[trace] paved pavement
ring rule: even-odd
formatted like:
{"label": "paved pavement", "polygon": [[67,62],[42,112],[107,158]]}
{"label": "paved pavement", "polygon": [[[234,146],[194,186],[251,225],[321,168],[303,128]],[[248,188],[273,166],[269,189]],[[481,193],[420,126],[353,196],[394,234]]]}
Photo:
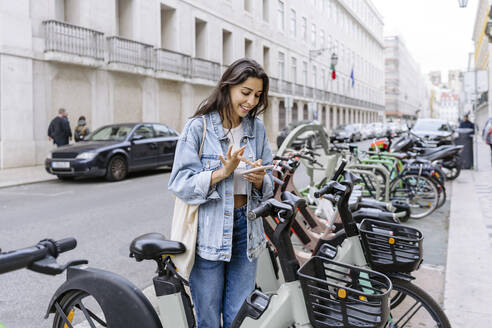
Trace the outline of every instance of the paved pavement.
{"label": "paved pavement", "polygon": [[444,308],[453,327],[486,327],[491,325],[492,319],[492,307],[488,301],[492,292],[492,172],[489,147],[480,140],[478,144],[478,170],[464,170],[453,183],[453,191],[451,199],[451,212],[449,220],[449,240],[444,297]]}
{"label": "paved pavement", "polygon": [[[492,169],[490,161],[490,148],[480,140],[478,144],[478,170],[464,170],[458,178],[452,182],[451,209],[449,224],[448,252],[445,276],[444,293],[444,309],[450,320],[453,327],[465,328],[470,327],[484,327],[492,322],[492,307],[487,300],[492,293]],[[42,166],[0,170],[0,188],[5,187],[51,180],[57,178],[47,173]]]}

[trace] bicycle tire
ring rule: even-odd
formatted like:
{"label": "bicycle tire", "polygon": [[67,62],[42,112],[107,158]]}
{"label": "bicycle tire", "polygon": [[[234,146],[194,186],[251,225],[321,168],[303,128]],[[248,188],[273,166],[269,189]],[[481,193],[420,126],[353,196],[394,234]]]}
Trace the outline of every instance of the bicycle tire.
{"label": "bicycle tire", "polygon": [[[59,303],[59,305],[63,313],[63,315],[56,310],[55,315],[53,321],[53,328],[63,328],[67,327],[65,320],[69,320],[70,323],[79,321],[82,316],[85,316],[83,311],[80,306],[77,308],[77,304],[83,304],[82,300],[88,297],[91,297],[91,295],[83,291],[79,290],[75,290],[69,292],[62,297]],[[107,325],[97,312],[103,312],[93,308],[89,309],[84,305],[87,314],[93,318],[92,323],[97,326],[107,327]],[[91,316],[94,314],[100,321]],[[75,312],[76,308],[80,311]],[[94,302],[98,303],[94,299],[93,303]],[[70,313],[73,309],[72,315]],[[98,304],[98,305],[100,309],[100,305]],[[86,321],[87,323],[90,321]]]}
{"label": "bicycle tire", "polygon": [[[391,302],[391,322],[387,322],[386,328],[397,328],[423,326],[429,327],[451,328],[451,325],[446,315],[442,309],[432,297],[419,287],[408,281],[395,278],[392,279],[393,289],[394,293],[400,293],[399,302],[395,303]],[[419,311],[422,309],[425,310],[425,314]],[[416,306],[419,302],[422,306]]]}
{"label": "bicycle tire", "polygon": [[[390,199],[404,199],[409,201],[411,208],[410,207],[411,212],[410,217],[414,219],[420,219],[429,215],[436,210],[439,203],[439,193],[437,187],[433,181],[424,175],[410,174],[405,174],[400,176],[399,176],[392,181],[390,187]],[[416,188],[421,188],[424,184],[430,189],[428,192],[432,197],[427,196],[427,205],[428,209],[426,211],[417,214],[414,208],[423,206],[416,200]]]}
{"label": "bicycle tire", "polygon": [[461,158],[460,158],[456,160],[456,166],[452,168],[449,168],[443,167],[444,172],[446,176],[446,179],[450,181],[454,180],[460,175],[461,169]]}

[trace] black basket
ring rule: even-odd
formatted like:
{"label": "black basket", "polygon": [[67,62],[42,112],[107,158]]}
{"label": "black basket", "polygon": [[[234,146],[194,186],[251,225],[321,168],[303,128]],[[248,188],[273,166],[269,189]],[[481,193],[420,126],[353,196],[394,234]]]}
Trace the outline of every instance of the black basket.
{"label": "black basket", "polygon": [[318,328],[352,327],[357,328],[369,328],[384,327],[389,315],[389,293],[392,287],[391,281],[383,274],[336,262],[320,256],[314,256],[298,270],[299,277],[303,292],[309,319],[313,327]]}
{"label": "black basket", "polygon": [[364,219],[359,228],[362,243],[366,257],[371,269],[381,272],[411,272],[417,269],[422,261],[423,249],[422,243],[423,241],[423,235],[419,230],[407,226],[368,219]]}

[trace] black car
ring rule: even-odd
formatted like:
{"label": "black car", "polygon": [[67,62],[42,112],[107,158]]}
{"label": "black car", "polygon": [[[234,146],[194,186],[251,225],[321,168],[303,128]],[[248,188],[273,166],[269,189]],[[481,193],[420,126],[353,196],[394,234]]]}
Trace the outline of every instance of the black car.
{"label": "black car", "polygon": [[105,176],[107,180],[116,181],[124,179],[129,172],[138,170],[154,168],[166,165],[172,166],[175,154],[175,150],[179,135],[177,131],[163,124],[157,123],[124,123],[104,126],[91,133],[84,141],[58,148],[52,151],[50,157],[45,160],[45,167],[48,173],[56,175],[62,180],[80,176]]}
{"label": "black car", "polygon": [[361,141],[362,139],[362,135],[359,128],[356,124],[349,124],[345,125],[340,125],[334,130],[330,136],[330,140],[331,142],[338,141],[350,141],[348,142]]}
{"label": "black car", "polygon": [[431,144],[439,145],[452,144],[454,137],[454,132],[450,125],[447,121],[439,119],[418,119],[413,127],[412,126],[411,132],[416,135],[422,138],[427,142]]}

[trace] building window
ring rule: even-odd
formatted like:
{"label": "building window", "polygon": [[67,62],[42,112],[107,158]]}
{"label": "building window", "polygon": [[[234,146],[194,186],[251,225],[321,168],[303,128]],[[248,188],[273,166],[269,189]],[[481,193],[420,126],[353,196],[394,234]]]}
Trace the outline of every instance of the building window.
{"label": "building window", "polygon": [[284,31],[284,2],[280,0],[278,0],[278,18],[277,16],[278,22],[278,26],[279,30]]}
{"label": "building window", "polygon": [[206,59],[206,49],[207,42],[206,37],[207,23],[204,21],[197,18],[195,18],[195,57],[200,58]]}
{"label": "building window", "polygon": [[264,21],[269,22],[269,0],[261,0],[263,1],[262,6],[263,11],[262,12],[262,17]]}
{"label": "building window", "polygon": [[[117,8],[116,7],[117,17],[117,27],[118,35],[125,38],[132,39],[133,37],[133,0],[117,0],[116,4]],[[64,10],[67,12],[67,9]]]}
{"label": "building window", "polygon": [[302,39],[305,41],[307,41],[307,19],[306,17],[302,17],[301,31]]}
{"label": "building window", "polygon": [[303,61],[303,72],[302,70],[303,78],[303,84],[307,86],[308,82],[308,65],[306,61]]}
{"label": "building window", "polygon": [[252,58],[253,56],[253,41],[248,39],[245,39],[245,57]]}
{"label": "building window", "polygon": [[321,76],[322,84],[321,86],[324,91],[326,88],[326,71],[323,67],[321,70]]}
{"label": "building window", "polygon": [[285,105],[284,101],[280,101],[279,104],[279,129],[283,129],[286,125],[286,112]]}
{"label": "building window", "polygon": [[263,49],[263,67],[266,73],[269,74],[270,74],[270,51],[269,47],[264,46]]}
{"label": "building window", "polygon": [[290,30],[291,36],[295,38],[296,36],[296,11],[293,9],[291,9],[290,18]]}
{"label": "building window", "polygon": [[292,57],[291,60],[291,80],[293,83],[297,83],[297,59],[294,57]]}
{"label": "building window", "polygon": [[177,50],[177,33],[175,33],[177,24],[176,15],[176,9],[161,4],[161,48],[172,50]]}
{"label": "building window", "polygon": [[316,48],[316,25],[314,24],[312,24],[311,40],[311,44],[313,48]]}
{"label": "building window", "polygon": [[291,121],[293,122],[297,122],[299,118],[298,117],[298,107],[296,102],[294,102],[292,108],[292,116]]}
{"label": "building window", "polygon": [[308,120],[309,118],[309,112],[308,105],[306,104],[304,104],[303,109],[303,120]]}
{"label": "building window", "polygon": [[230,31],[224,30],[222,32],[222,47],[223,45],[222,52],[223,50],[222,57],[222,64],[225,65],[230,65],[232,62],[233,53],[232,40],[232,34]]}
{"label": "building window", "polygon": [[252,11],[252,0],[244,0],[244,10],[251,13]]}
{"label": "building window", "polygon": [[283,52],[279,52],[278,55],[278,76],[280,80],[285,80],[285,55]]}
{"label": "building window", "polygon": [[315,65],[313,65],[312,68],[313,83],[313,87],[316,88],[317,86],[317,66]]}
{"label": "building window", "polygon": [[324,48],[326,47],[325,40],[326,42],[325,37],[325,33],[323,29],[321,29],[320,32],[320,48]]}

